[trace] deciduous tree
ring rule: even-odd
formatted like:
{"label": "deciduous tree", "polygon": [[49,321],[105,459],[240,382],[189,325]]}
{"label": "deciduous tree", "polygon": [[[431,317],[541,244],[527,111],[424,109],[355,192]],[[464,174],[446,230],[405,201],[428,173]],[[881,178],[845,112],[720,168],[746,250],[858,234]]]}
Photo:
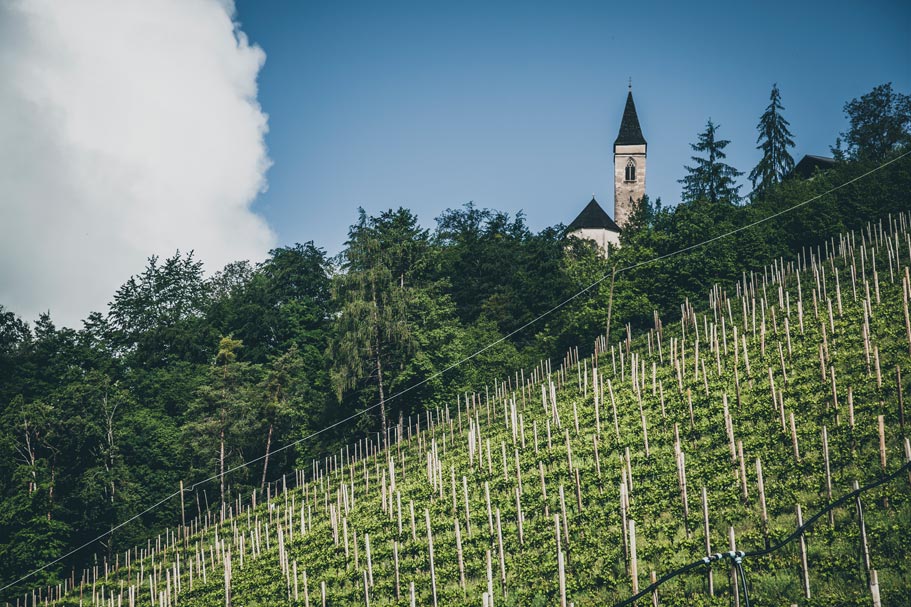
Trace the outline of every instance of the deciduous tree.
{"label": "deciduous tree", "polygon": [[891,82],[874,87],[871,92],[847,102],[844,106],[844,112],[849,121],[849,129],[839,137],[846,146],[845,153],[848,158],[881,162],[894,152],[906,149],[911,143],[911,96],[893,91]]}

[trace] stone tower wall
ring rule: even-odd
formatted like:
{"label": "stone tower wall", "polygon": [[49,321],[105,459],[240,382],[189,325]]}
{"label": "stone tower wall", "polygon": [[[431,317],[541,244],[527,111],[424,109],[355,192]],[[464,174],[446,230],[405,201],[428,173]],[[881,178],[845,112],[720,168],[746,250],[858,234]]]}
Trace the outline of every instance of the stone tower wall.
{"label": "stone tower wall", "polygon": [[[646,165],[646,145],[616,145],[614,152],[615,189],[614,202],[614,220],[621,229],[625,227],[632,212],[630,201],[637,202],[645,193]],[[629,158],[633,158],[636,164],[636,180],[631,182],[626,181],[626,168]]]}

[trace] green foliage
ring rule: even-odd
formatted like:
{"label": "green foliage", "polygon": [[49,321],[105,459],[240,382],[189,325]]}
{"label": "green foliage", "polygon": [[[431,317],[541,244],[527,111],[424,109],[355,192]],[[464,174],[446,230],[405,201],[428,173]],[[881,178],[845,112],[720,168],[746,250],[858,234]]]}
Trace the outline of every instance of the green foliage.
{"label": "green foliage", "polygon": [[[459,209],[449,209],[438,218],[434,242],[439,251],[440,273],[445,278],[447,291],[454,301],[459,319],[466,327],[482,318],[494,322],[501,334],[509,334],[553,307],[573,293],[577,285],[563,272],[566,243],[559,228],[546,228],[536,235],[529,230],[521,213],[514,217],[494,210],[479,209],[470,203]],[[521,332],[511,338],[513,343],[522,347],[532,345],[535,339],[534,332]]]}
{"label": "green foliage", "polygon": [[[834,151],[838,156],[853,159],[881,162],[894,154],[905,150],[911,143],[911,96],[893,91],[891,82],[874,87],[872,91],[858,99],[853,99],[844,105],[844,112],[849,121],[849,131],[843,133]],[[847,145],[846,151],[841,150],[841,142]]]}
{"label": "green foliage", "polygon": [[424,287],[423,272],[429,243],[427,233],[418,226],[417,219],[410,211],[401,208],[369,218],[361,208],[358,223],[352,226],[341,261],[342,274],[337,276],[336,297],[340,303],[337,332],[330,346],[333,365],[332,375],[339,399],[346,390],[357,387],[360,381],[369,378],[377,390],[362,394],[362,404],[378,399],[383,437],[387,428],[386,390],[389,379],[404,367],[406,358],[415,350],[415,337],[408,316],[410,305]]}
{"label": "green foliage", "polygon": [[226,469],[230,468],[230,462],[242,460],[239,446],[244,428],[248,426],[257,393],[251,394],[259,369],[247,363],[237,361],[238,351],[242,346],[242,342],[228,337],[221,337],[214,363],[209,369],[207,380],[199,388],[197,394],[186,415],[191,420],[185,427],[185,439],[194,455],[193,462],[201,474],[218,474],[220,503],[225,504]]}
{"label": "green foliage", "polygon": [[260,364],[296,345],[301,355],[309,359],[321,357],[326,347],[329,333],[325,327],[333,311],[330,294],[330,265],[323,251],[309,242],[272,250],[269,257],[259,267],[251,268],[247,262],[231,264],[208,281],[214,300],[208,316],[222,335],[232,334],[244,342],[246,360]]}
{"label": "green foliage", "polygon": [[[522,215],[511,218],[508,214],[488,209],[479,209],[471,202],[460,209],[448,209],[438,218],[434,239],[440,251],[440,262],[442,275],[452,277],[449,291],[458,309],[460,321],[470,324],[480,317],[485,307],[499,315],[508,315],[514,311],[516,294],[515,278],[512,272],[504,273],[502,268],[520,268],[524,247],[531,237]],[[485,303],[492,300],[506,303],[500,307]]]}
{"label": "green foliage", "polygon": [[740,186],[735,184],[735,180],[743,173],[722,161],[726,158],[724,149],[731,141],[717,138],[717,132],[720,127],[708,119],[705,131],[699,134],[697,143],[691,145],[692,149],[705,155],[691,157],[696,166],[686,166],[687,175],[679,182],[683,184],[682,201],[687,202],[704,199],[714,204],[719,202],[736,203],[740,200],[739,192]]}
{"label": "green foliage", "polygon": [[205,325],[201,323],[207,302],[207,287],[203,277],[202,262],[194,259],[192,251],[184,256],[179,251],[160,265],[157,257],[151,257],[146,268],[140,275],[132,277],[115,293],[107,319],[108,338],[115,352],[127,357],[136,366],[159,367],[178,360],[204,361],[206,355],[202,345],[206,342]]}
{"label": "green foliage", "polygon": [[757,165],[751,172],[749,176],[754,190],[754,196],[761,196],[771,187],[779,182],[790,173],[794,166],[794,161],[787,149],[794,147],[793,136],[788,127],[790,123],[780,113],[784,109],[781,103],[780,91],[775,83],[772,88],[770,96],[770,103],[760,118],[757,128],[759,132],[757,149],[762,150],[763,156]]}

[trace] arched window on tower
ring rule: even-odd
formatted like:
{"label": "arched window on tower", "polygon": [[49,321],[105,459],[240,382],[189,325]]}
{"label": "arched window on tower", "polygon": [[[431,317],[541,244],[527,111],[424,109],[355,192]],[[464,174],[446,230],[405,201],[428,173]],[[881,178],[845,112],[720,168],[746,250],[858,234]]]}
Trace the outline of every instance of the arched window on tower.
{"label": "arched window on tower", "polygon": [[629,182],[636,181],[636,164],[633,158],[629,158],[625,170],[625,181]]}

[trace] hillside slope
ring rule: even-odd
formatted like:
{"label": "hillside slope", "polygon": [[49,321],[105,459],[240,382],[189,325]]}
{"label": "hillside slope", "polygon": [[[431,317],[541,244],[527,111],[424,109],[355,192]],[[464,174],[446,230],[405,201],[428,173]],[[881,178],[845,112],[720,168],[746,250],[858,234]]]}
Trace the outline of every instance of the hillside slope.
{"label": "hillside slope", "polygon": [[[269,503],[234,502],[221,518],[216,510],[195,518],[199,496],[186,492],[188,523],[91,570],[75,573],[66,585],[26,596],[26,604],[204,606],[232,605],[561,605],[605,605],[624,599],[658,575],[731,545],[750,551],[784,536],[831,500],[902,465],[909,456],[902,409],[911,371],[908,268],[911,261],[911,217],[903,215],[830,240],[824,250],[807,251],[749,273],[731,290],[714,289],[704,304],[682,303],[680,321],[662,322],[643,335],[598,336],[592,357],[578,357],[589,345],[572,350],[559,365],[546,362],[470,394],[453,395],[449,409],[432,411],[390,429],[388,451],[377,437],[357,443],[271,486]],[[771,555],[745,562],[752,605],[872,605],[868,576],[875,572],[883,605],[907,604],[911,583],[911,475],[863,495],[863,534],[856,506],[838,508],[803,537]],[[731,604],[732,572],[727,562],[676,578],[659,589],[658,600],[665,605]]]}

